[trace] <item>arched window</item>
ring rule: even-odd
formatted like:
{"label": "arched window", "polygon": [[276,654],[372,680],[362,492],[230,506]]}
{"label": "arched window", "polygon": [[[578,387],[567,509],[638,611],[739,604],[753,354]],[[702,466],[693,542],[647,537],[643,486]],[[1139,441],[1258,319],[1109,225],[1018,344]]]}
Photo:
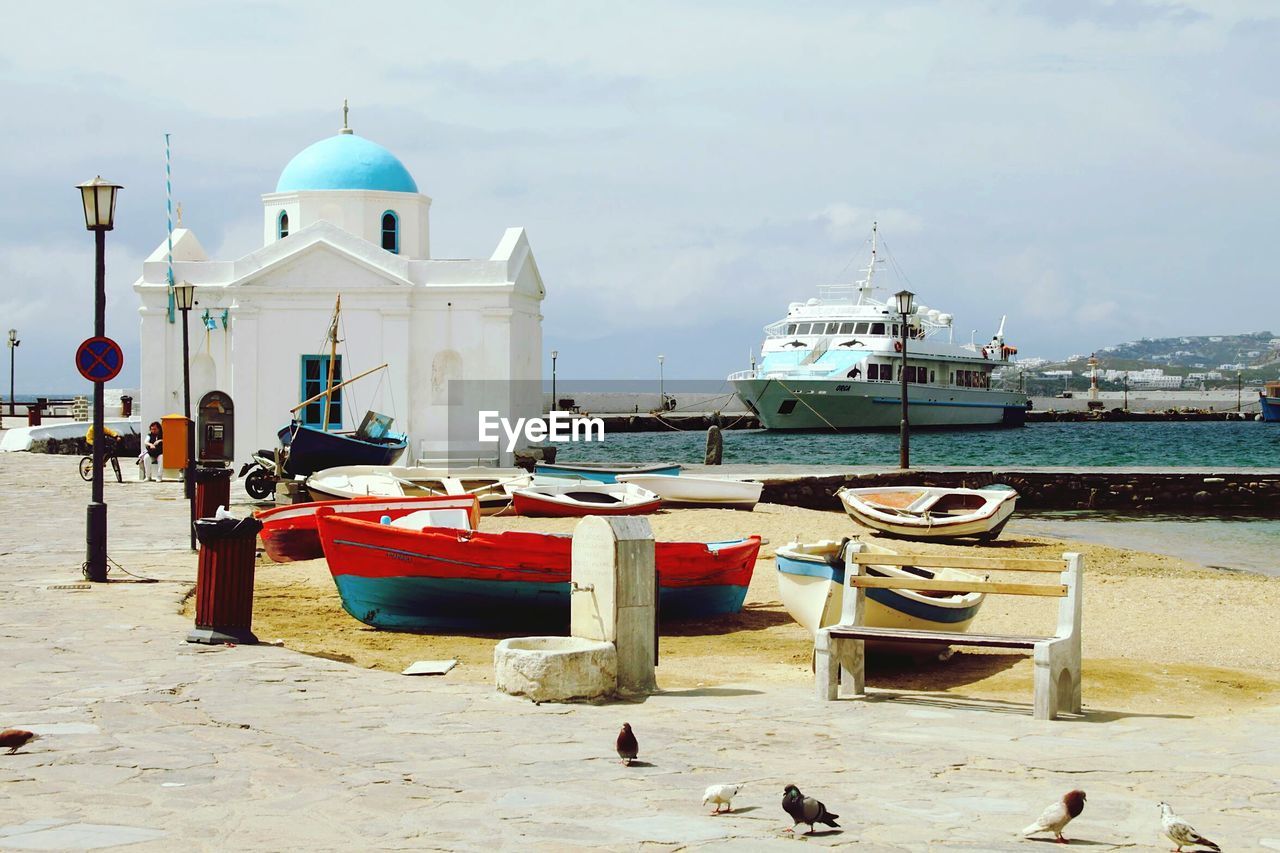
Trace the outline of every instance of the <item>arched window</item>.
{"label": "arched window", "polygon": [[278,216],[278,237],[282,239],[288,235],[289,231],[289,220],[287,211],[282,210]]}
{"label": "arched window", "polygon": [[385,211],[381,219],[382,248],[393,253],[398,253],[399,249],[398,232],[398,216],[392,211]]}

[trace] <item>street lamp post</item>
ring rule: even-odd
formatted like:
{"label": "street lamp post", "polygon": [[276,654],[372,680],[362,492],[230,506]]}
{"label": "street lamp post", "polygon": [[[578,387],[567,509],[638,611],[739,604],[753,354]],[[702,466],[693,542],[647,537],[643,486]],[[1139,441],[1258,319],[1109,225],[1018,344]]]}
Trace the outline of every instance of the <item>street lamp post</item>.
{"label": "street lamp post", "polygon": [[[86,559],[83,572],[87,580],[104,583],[107,579],[107,506],[103,498],[103,469],[106,440],[104,426],[103,381],[95,381],[93,401],[93,468],[91,501],[87,507],[86,524]],[[81,190],[86,229],[95,233],[96,262],[95,267],[95,296],[94,337],[105,337],[105,233],[113,229],[116,195],[121,187],[97,177],[77,187]],[[16,337],[12,331],[9,339]]]}
{"label": "street lamp post", "polygon": [[189,503],[190,527],[190,549],[196,551],[196,544],[194,523],[196,514],[194,476],[195,465],[194,454],[194,426],[192,422],[189,367],[189,312],[194,304],[195,286],[185,281],[174,286],[175,305],[182,315],[184,415],[187,421],[187,435],[186,464],[184,474],[184,494]]}
{"label": "street lamp post", "polygon": [[1128,412],[1128,392],[1129,374],[1126,370],[1123,377],[1124,403],[1124,411]]}
{"label": "street lamp post", "polygon": [[15,399],[14,394],[14,374],[15,348],[20,345],[21,341],[17,338],[17,333],[15,329],[8,330],[8,345],[10,353],[10,360],[11,364],[10,377],[9,414],[12,418],[15,415],[14,406]]}
{"label": "street lamp post", "polygon": [[556,393],[556,363],[558,356],[558,350],[551,350],[552,370],[552,387],[551,385],[552,397],[550,411],[555,412],[558,408]]}
{"label": "street lamp post", "polygon": [[666,404],[664,386],[664,366],[665,356],[660,353],[657,357],[660,375],[660,394],[659,411],[666,412]]}
{"label": "street lamp post", "polygon": [[1242,372],[1237,370],[1237,411],[1238,413],[1242,411]]}
{"label": "street lamp post", "polygon": [[907,317],[913,310],[913,293],[905,289],[895,294],[897,310],[900,316],[900,335],[899,348],[902,356],[901,379],[900,459],[900,468],[905,469],[909,468],[909,424],[908,401],[907,340]]}

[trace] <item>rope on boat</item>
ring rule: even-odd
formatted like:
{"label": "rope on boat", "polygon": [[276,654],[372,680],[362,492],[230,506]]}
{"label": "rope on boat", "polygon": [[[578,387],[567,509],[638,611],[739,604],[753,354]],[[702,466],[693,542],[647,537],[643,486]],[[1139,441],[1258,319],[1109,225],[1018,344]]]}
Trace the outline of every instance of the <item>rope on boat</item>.
{"label": "rope on boat", "polygon": [[770,380],[775,381],[795,399],[804,405],[835,432],[840,432],[837,428],[819,412],[807,403],[797,394],[788,387],[780,380]]}

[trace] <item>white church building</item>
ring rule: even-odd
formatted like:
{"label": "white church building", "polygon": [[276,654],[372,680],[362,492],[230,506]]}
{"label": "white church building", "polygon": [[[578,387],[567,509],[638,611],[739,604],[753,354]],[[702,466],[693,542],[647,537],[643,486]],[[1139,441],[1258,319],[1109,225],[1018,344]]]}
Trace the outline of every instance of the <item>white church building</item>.
{"label": "white church building", "polygon": [[[194,307],[189,313],[192,417],[204,395],[215,390],[230,396],[234,410],[234,458],[239,463],[259,447],[274,448],[293,407],[325,387],[329,364],[327,333],[337,296],[341,295],[337,376],[350,378],[386,362],[390,367],[346,387],[330,413],[332,430],[353,430],[370,409],[395,417],[393,429],[410,435],[404,465],[421,456],[444,457],[449,439],[450,380],[500,380],[485,384],[490,405],[510,419],[540,415],[542,281],[523,228],[508,228],[487,260],[440,260],[430,257],[430,202],[401,161],[384,148],[344,127],[338,134],[305,148],[286,165],[273,192],[263,195],[263,247],[237,260],[210,259],[192,230],[179,226],[172,231],[172,279],[196,285]],[[171,312],[168,285],[169,245],[167,239],[145,262],[134,287],[140,299],[141,424],[183,411],[182,313]],[[300,421],[320,428],[321,406],[302,408]]]}

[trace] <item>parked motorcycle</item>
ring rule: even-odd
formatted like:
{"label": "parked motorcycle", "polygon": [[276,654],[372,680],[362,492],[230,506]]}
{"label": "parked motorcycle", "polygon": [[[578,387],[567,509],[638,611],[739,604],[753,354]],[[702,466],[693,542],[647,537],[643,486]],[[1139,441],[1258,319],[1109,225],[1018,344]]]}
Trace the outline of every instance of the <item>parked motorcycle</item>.
{"label": "parked motorcycle", "polygon": [[279,480],[275,451],[268,449],[261,449],[251,455],[251,461],[244,464],[240,470],[238,477],[245,479],[245,491],[256,500],[264,500],[269,497],[274,498],[276,484]]}

